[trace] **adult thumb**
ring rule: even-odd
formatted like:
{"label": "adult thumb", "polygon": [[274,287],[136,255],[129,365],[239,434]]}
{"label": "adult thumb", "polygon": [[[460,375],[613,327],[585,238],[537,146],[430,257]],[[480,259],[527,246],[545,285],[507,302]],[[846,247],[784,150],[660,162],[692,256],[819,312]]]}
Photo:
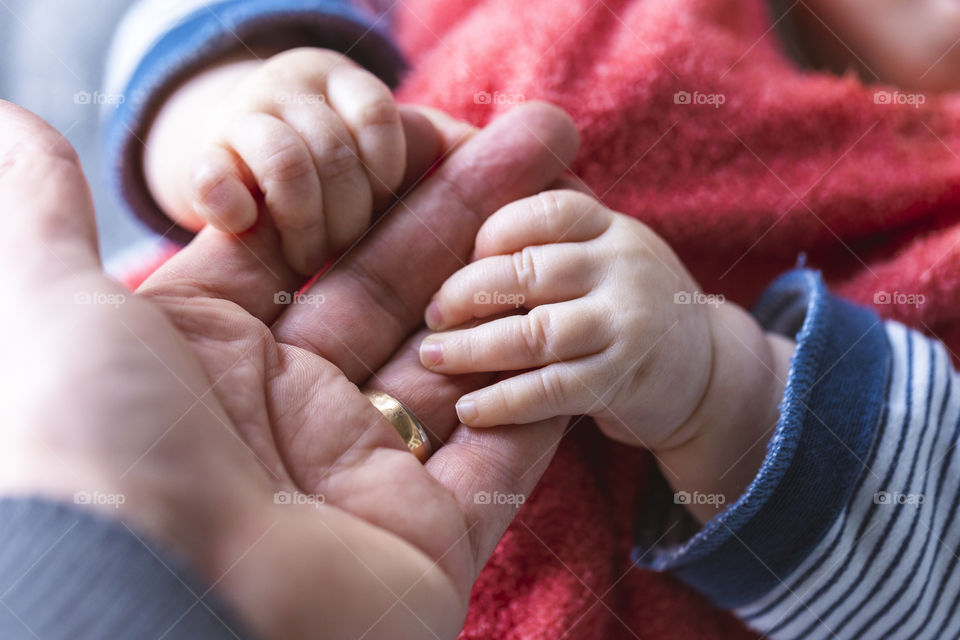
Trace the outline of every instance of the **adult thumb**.
{"label": "adult thumb", "polygon": [[39,117],[16,105],[0,100],[0,283],[20,289],[43,286],[56,279],[100,269],[94,213],[92,198],[77,155],[67,140]]}

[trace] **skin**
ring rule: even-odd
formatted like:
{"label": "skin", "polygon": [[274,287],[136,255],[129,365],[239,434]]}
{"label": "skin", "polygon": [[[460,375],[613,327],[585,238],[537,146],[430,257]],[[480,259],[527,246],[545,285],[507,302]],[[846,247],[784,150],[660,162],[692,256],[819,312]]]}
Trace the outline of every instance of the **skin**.
{"label": "skin", "polygon": [[[203,231],[122,305],[76,307],[77,294],[122,293],[100,274],[88,192],[72,150],[39,120],[7,104],[0,111],[7,145],[0,154],[0,189],[13,229],[2,241],[4,291],[25,306],[5,333],[4,356],[34,372],[33,363],[57,362],[5,388],[5,462],[0,491],[68,498],[78,491],[122,492],[125,504],[108,512],[182,555],[262,637],[305,638],[324,635],[380,637],[456,636],[462,624],[471,585],[514,514],[513,506],[476,504],[477,491],[527,494],[541,474],[576,406],[562,390],[546,412],[517,412],[523,427],[495,426],[488,406],[482,429],[460,424],[453,403],[496,380],[489,364],[464,377],[424,369],[420,361],[424,315],[438,328],[436,314],[425,311],[434,293],[476,253],[481,262],[508,253],[508,243],[531,244],[531,235],[513,238],[493,223],[476,236],[487,216],[511,203],[515,214],[497,214],[500,221],[524,220],[532,196],[555,184],[576,151],[576,132],[567,115],[541,103],[525,106],[479,133],[426,109],[357,123],[349,115],[389,112],[362,74],[311,49],[260,61],[232,61],[202,72],[173,95],[156,119],[143,158],[149,184],[173,218]],[[644,348],[674,319],[681,329],[671,341],[683,358],[657,347],[649,364],[629,372],[642,381],[596,412],[604,432],[625,442],[652,447],[675,488],[737,495],[750,479],[777,406],[791,346],[769,338],[740,310],[678,313],[661,300],[671,289],[655,261],[686,274],[667,247],[647,230],[573,193],[539,195],[595,225],[579,242],[601,240],[592,259],[596,307],[590,330],[608,339],[622,329],[631,343],[588,345],[603,363],[584,372],[603,381],[623,368],[627,346]],[[397,396],[428,425],[436,453],[421,467],[358,389],[366,384]],[[382,196],[389,203],[393,185],[414,186],[438,157],[449,154],[439,169],[407,194],[381,222],[288,309],[275,294],[300,290],[314,267],[361,234]],[[324,94],[323,122],[313,127],[263,98],[283,91],[318,90],[317,79],[297,73],[300,63],[320,70]],[[213,141],[183,146],[198,130],[193,113],[227,114]],[[647,290],[648,313],[620,313],[624,291]],[[403,136],[403,158],[364,161],[364,144],[397,150],[397,131]],[[323,496],[322,506],[277,504],[276,490]],[[353,155],[332,150],[328,131],[341,125],[351,135]],[[601,277],[601,261],[624,253],[647,270],[618,268]],[[561,239],[529,225],[535,244],[554,245]],[[622,242],[621,225],[643,238],[642,247]],[[237,85],[247,100],[221,100],[225,87]],[[344,161],[337,172],[320,170],[331,154]],[[297,162],[270,164],[298,144]],[[265,77],[283,79],[263,94]],[[592,296],[569,291],[572,303]],[[720,472],[732,460],[736,473]]]}
{"label": "skin", "polygon": [[[531,104],[455,149],[472,131],[435,113],[398,107],[381,81],[334,52],[304,48],[267,57],[226,60],[188,80],[162,107],[148,136],[143,161],[146,181],[162,210],[199,237],[131,297],[101,274],[91,199],[76,156],[61,136],[24,110],[0,102],[0,204],[8,229],[0,238],[0,293],[18,303],[0,338],[0,358],[25,374],[2,385],[0,491],[5,495],[40,494],[68,501],[77,491],[123,494],[120,508],[90,504],[178,554],[206,580],[255,632],[266,638],[457,636],[473,582],[514,514],[511,505],[475,504],[477,491],[527,494],[544,469],[571,414],[588,414],[613,439],[651,449],[674,489],[737,497],[754,476],[774,424],[794,344],[764,332],[735,305],[676,305],[674,293],[699,289],[667,246],[646,227],[572,191],[539,192],[554,184],[577,147],[572,122],[555,109]],[[953,90],[958,86],[960,11],[953,3],[856,0],[808,0],[797,20],[817,63],[918,90]],[[436,453],[421,467],[358,389],[365,383],[397,396],[428,424]],[[276,305],[275,293],[295,291],[334,254],[363,236],[374,215],[417,181],[437,156],[453,152],[440,171],[410,193],[358,247],[306,292],[324,304]],[[477,291],[519,292],[529,313],[475,302]],[[277,490],[323,496],[322,505],[278,504]],[[701,522],[716,514],[709,505],[689,506]],[[77,304],[107,295],[120,304]]]}
{"label": "skin", "polygon": [[[453,400],[479,382],[474,378],[451,379],[424,371],[417,359],[418,329],[428,298],[467,258],[481,220],[509,201],[543,190],[556,180],[577,149],[577,134],[569,118],[554,107],[534,103],[500,119],[462,144],[336,268],[311,288],[326,304],[274,304],[276,291],[294,291],[305,282],[284,255],[281,235],[264,212],[254,229],[240,237],[209,227],[132,296],[103,275],[97,253],[93,206],[78,160],[64,139],[36,117],[8,103],[0,103],[0,199],[6,230],[0,237],[0,295],[16,304],[0,331],[0,359],[19,376],[7,378],[0,392],[0,495],[43,495],[68,502],[79,491],[124,495],[121,506],[90,504],[183,558],[260,637],[292,639],[322,637],[455,637],[463,622],[471,585],[516,511],[512,505],[476,504],[476,491],[528,494],[548,462],[567,421],[553,418],[519,429],[472,430],[457,423]],[[357,387],[365,383],[389,392],[413,408],[431,427],[436,453],[421,466]],[[462,127],[437,118],[431,145],[443,154]],[[324,496],[320,506],[277,503],[277,490]],[[405,251],[412,236],[419,238],[418,252]],[[410,308],[406,316],[395,312],[399,299]],[[419,176],[430,163],[413,168]]]}
{"label": "skin", "polygon": [[[443,275],[462,269],[445,284],[426,313],[426,322],[434,331],[510,309],[472,303],[476,291],[511,291],[523,294],[531,313],[485,323],[475,329],[428,340],[418,351],[423,365],[442,375],[470,373],[479,387],[492,382],[497,372],[535,369],[458,399],[459,420],[474,427],[533,422],[580,414],[592,415],[607,436],[653,450],[668,480],[679,490],[723,495],[727,505],[739,496],[758,470],[777,416],[794,343],[762,332],[749,315],[733,305],[680,307],[672,303],[674,292],[699,290],[667,245],[640,223],[605,209],[586,197],[568,190],[508,204],[478,231],[417,202],[416,215],[434,220],[430,230],[449,249],[430,272],[439,290]],[[143,167],[154,196],[175,221],[197,227],[209,222],[225,232],[246,229],[256,195],[280,232],[284,256],[302,274],[324,263],[340,244],[323,243],[331,228],[351,229],[341,237],[351,240],[370,221],[369,206],[390,196],[388,188],[403,181],[407,156],[425,158],[417,117],[442,118],[439,114],[394,105],[388,91],[375,77],[335,52],[303,47],[262,59],[231,59],[198,73],[171,96],[159,113],[147,139]],[[368,287],[333,273],[324,278],[324,296],[382,310],[363,324],[351,316],[332,326],[302,315],[281,318],[274,329],[284,341],[334,360],[351,381],[370,374],[368,361],[356,353],[358,344],[396,343],[408,337],[405,329],[420,322],[429,298],[392,295],[375,303]],[[374,282],[420,280],[426,275],[414,261],[398,261],[386,272],[349,251],[339,267]],[[359,198],[336,198],[338,209],[309,195],[330,193],[321,168],[331,155],[348,159],[351,170],[334,172],[339,179],[366,171],[368,183],[358,180],[334,188],[345,194],[360,184]],[[415,226],[403,237],[374,230],[365,242],[385,253],[433,241]],[[234,211],[234,222],[224,225],[224,213],[211,216],[202,196],[212,174],[233,186],[223,211]],[[270,169],[281,151],[297,146],[312,152],[301,156],[302,170],[280,171],[293,179],[272,180]],[[213,114],[213,142],[197,134],[200,114]],[[349,143],[356,153],[331,153],[330,131],[340,132],[334,139]],[[703,522],[716,514],[716,506],[690,505],[695,516]],[[295,103],[290,96],[322,96],[322,105]],[[266,118],[285,124],[268,131],[251,123]],[[318,252],[292,250],[289,236]],[[455,257],[471,255],[482,260],[469,266]],[[304,236],[303,230],[323,227],[326,235]],[[297,204],[299,214],[288,213],[285,203]],[[256,132],[257,144],[239,143]],[[210,160],[230,154],[233,163]],[[462,201],[459,188],[448,195]]]}
{"label": "skin", "polygon": [[407,155],[402,114],[387,85],[346,57],[332,51],[313,48],[297,48],[261,59],[248,56],[226,60],[191,77],[167,100],[151,126],[144,152],[144,177],[156,201],[169,217],[188,229],[198,230],[208,223],[226,232],[240,233],[253,227],[258,215],[258,200],[262,200],[280,233],[284,255],[299,273],[310,276],[323,266],[330,254],[348,248],[370,224],[372,210],[385,204],[403,180]]}
{"label": "skin", "polygon": [[960,88],[960,4],[947,0],[806,0],[796,6],[791,13],[808,54],[815,63],[839,72],[854,68],[866,81],[878,81],[918,91],[951,91]]}
{"label": "skin", "polygon": [[[573,191],[550,191],[509,204],[489,217],[478,233],[473,262],[448,278],[426,310],[426,321],[432,330],[447,330],[430,336],[420,344],[420,361],[433,371],[449,374],[510,371],[512,375],[458,399],[458,417],[470,427],[483,428],[506,423],[531,423],[561,415],[590,415],[609,438],[653,450],[665,475],[678,490],[724,495],[723,505],[733,503],[754,476],[765,454],[765,443],[778,417],[777,404],[782,396],[794,343],[780,336],[764,333],[748,314],[733,304],[676,303],[676,296],[700,291],[698,286],[669,247],[642,223],[607,209],[587,195]],[[702,522],[716,514],[716,508],[708,503],[689,507]],[[522,306],[528,313],[502,315]],[[469,322],[468,328],[448,330]]]}

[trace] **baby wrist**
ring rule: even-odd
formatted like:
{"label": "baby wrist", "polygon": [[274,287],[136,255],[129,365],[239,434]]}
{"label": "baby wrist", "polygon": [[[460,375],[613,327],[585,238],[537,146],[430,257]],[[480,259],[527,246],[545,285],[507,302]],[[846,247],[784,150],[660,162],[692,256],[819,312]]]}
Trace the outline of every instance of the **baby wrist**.
{"label": "baby wrist", "polygon": [[[723,495],[727,503],[734,501],[749,484],[763,460],[767,442],[776,425],[794,344],[791,340],[765,332],[751,315],[736,305],[724,304],[709,310],[713,358],[710,379],[702,399],[689,418],[676,433],[676,438],[657,449],[657,457],[666,477],[676,489]],[[691,508],[694,516],[704,522],[715,514],[713,507],[708,505],[703,509]]]}

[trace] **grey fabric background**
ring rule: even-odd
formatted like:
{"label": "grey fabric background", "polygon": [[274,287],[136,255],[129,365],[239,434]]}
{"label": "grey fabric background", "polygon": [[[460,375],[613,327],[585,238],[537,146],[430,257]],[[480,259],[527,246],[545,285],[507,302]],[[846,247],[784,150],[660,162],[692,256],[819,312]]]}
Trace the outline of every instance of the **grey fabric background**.
{"label": "grey fabric background", "polygon": [[77,93],[102,91],[105,60],[115,27],[133,0],[0,0],[0,98],[19,104],[44,118],[68,138],[80,155],[96,201],[102,255],[106,261],[136,243],[151,238],[152,234],[122,208],[107,186],[105,168],[100,142],[99,107],[92,104],[78,104]]}

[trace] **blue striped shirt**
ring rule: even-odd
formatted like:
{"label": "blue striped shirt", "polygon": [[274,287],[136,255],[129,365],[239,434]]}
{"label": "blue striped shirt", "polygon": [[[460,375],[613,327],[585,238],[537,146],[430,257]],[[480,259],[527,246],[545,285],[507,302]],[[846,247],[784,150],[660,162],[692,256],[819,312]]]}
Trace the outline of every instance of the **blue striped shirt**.
{"label": "blue striped shirt", "polygon": [[635,552],[638,565],[672,572],[720,606],[733,609],[750,627],[773,639],[925,639],[960,638],[960,572],[955,571],[960,528],[951,524],[960,499],[960,456],[954,454],[960,431],[960,381],[943,344],[831,296],[816,273],[799,270],[782,278],[763,296],[754,313],[768,329],[796,337],[798,345],[790,370],[780,419],[759,473],[742,497],[688,539],[673,544],[639,545]]}

